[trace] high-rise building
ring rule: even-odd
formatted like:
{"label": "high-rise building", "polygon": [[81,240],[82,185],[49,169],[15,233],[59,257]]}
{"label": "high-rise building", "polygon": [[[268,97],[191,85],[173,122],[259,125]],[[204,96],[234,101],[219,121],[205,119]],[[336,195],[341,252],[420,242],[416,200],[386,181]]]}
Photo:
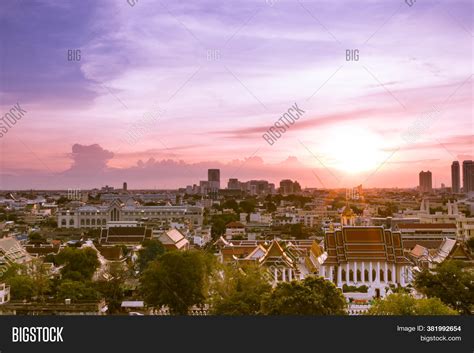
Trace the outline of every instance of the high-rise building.
{"label": "high-rise building", "polygon": [[462,177],[463,181],[463,190],[465,193],[474,191],[474,161],[470,160],[465,160],[467,161],[463,161],[463,173]]}
{"label": "high-rise building", "polygon": [[208,169],[208,176],[209,188],[213,190],[219,190],[220,188],[220,169]]}
{"label": "high-rise building", "polygon": [[285,179],[280,181],[280,193],[285,194],[289,194],[296,193],[301,191],[301,187],[299,183],[296,181],[293,182],[293,181],[289,179]]}
{"label": "high-rise building", "polygon": [[123,185],[123,191],[127,191],[127,182],[124,182]]}
{"label": "high-rise building", "polygon": [[432,192],[432,173],[429,171],[423,172],[425,171],[421,171],[419,174],[419,191],[422,193],[427,193]]}
{"label": "high-rise building", "polygon": [[451,184],[453,193],[459,193],[460,191],[460,165],[458,161],[453,161],[452,165],[451,166],[451,178],[452,182]]}
{"label": "high-rise building", "polygon": [[237,178],[230,178],[228,182],[228,184],[227,188],[230,190],[240,190],[241,188],[241,184]]}

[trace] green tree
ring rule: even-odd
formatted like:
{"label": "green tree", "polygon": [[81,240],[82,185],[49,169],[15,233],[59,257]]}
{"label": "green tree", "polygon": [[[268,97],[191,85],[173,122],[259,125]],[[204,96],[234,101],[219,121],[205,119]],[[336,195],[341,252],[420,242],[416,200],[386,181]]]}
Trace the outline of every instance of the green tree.
{"label": "green tree", "polygon": [[34,259],[30,267],[30,277],[33,279],[35,288],[35,297],[40,301],[44,301],[46,294],[50,293],[52,285],[50,275],[47,268],[45,268],[43,259]]}
{"label": "green tree", "polygon": [[69,279],[78,281],[82,280],[86,281],[91,279],[94,273],[100,264],[98,259],[97,252],[91,248],[78,249],[80,248],[65,247],[59,254],[55,256],[55,263],[59,265],[65,265],[61,270],[62,279]]}
{"label": "green tree", "polygon": [[404,294],[396,293],[397,294],[392,294],[381,300],[376,300],[367,313],[370,315],[444,315],[458,315],[457,311],[452,309],[437,298],[429,298],[417,299],[408,294]]}
{"label": "green tree", "polygon": [[19,300],[30,300],[35,297],[39,300],[44,300],[44,296],[51,291],[51,281],[42,260],[35,259],[28,267],[14,263],[9,265],[8,269],[3,274],[0,281],[5,281],[11,288],[12,299]]}
{"label": "green tree", "polygon": [[213,215],[211,219],[211,225],[212,223],[211,231],[214,238],[215,238],[225,233],[225,227],[229,222],[236,221],[240,218],[235,214],[224,214],[222,215]]}
{"label": "green tree", "polygon": [[60,299],[82,300],[87,301],[97,300],[99,296],[97,291],[93,287],[92,283],[89,282],[77,281],[67,279],[62,281],[59,285],[57,289],[57,298]]}
{"label": "green tree", "polygon": [[155,260],[165,252],[165,248],[164,248],[162,243],[157,239],[151,239],[149,240],[145,240],[142,244],[142,249],[139,250],[139,255],[138,262],[139,270],[142,271],[146,268],[149,262]]}
{"label": "green tree", "polygon": [[436,267],[435,271],[424,270],[416,276],[414,285],[417,290],[428,297],[436,297],[446,304],[459,311],[465,314],[470,314],[474,308],[474,275],[472,265],[458,261],[446,261]]}
{"label": "green tree", "polygon": [[398,205],[392,202],[387,202],[384,209],[380,208],[378,210],[378,215],[382,217],[386,217],[393,216],[393,214],[398,212]]}
{"label": "green tree", "polygon": [[265,205],[267,212],[273,213],[274,212],[277,210],[277,206],[272,202],[267,202]]}
{"label": "green tree", "polygon": [[34,233],[29,234],[28,238],[30,243],[41,243],[45,242],[45,240],[40,233],[36,232],[32,232]]}
{"label": "green tree", "polygon": [[302,239],[307,237],[307,235],[302,224],[300,223],[296,223],[298,224],[291,224],[290,227],[290,233],[291,237],[295,237],[297,239]]}
{"label": "green tree", "polygon": [[56,219],[52,217],[48,217],[40,223],[41,227],[56,228],[57,228],[57,221]]}
{"label": "green tree", "polygon": [[308,276],[302,281],[280,282],[268,297],[263,301],[263,313],[270,315],[345,315],[346,302],[342,293],[332,282],[324,280],[322,277]]}
{"label": "green tree", "polygon": [[63,196],[62,196],[57,200],[57,204],[61,206],[62,205],[66,204],[70,201],[67,197]]}
{"label": "green tree", "polygon": [[210,276],[213,270],[213,256],[204,252],[191,251],[180,252],[176,251],[166,253],[157,260],[150,262],[147,268],[142,274],[140,278],[141,291],[145,301],[149,304],[157,306],[168,306],[171,312],[175,314],[186,315],[190,307],[194,305],[203,305],[207,297]]}
{"label": "green tree", "polygon": [[257,315],[261,313],[261,304],[264,297],[270,293],[271,287],[261,269],[258,266],[252,265],[241,267],[226,266],[213,286],[212,313],[216,315]]}
{"label": "green tree", "polygon": [[26,275],[16,275],[11,277],[7,282],[10,287],[11,294],[11,298],[15,300],[31,300],[35,295],[35,285],[34,281],[30,276]]}
{"label": "green tree", "polygon": [[110,269],[110,278],[107,280],[101,280],[96,282],[95,285],[96,289],[102,298],[104,298],[107,304],[109,314],[114,314],[120,311],[121,304],[125,296],[125,291],[124,287],[125,281],[128,277],[126,270],[120,266],[115,266]]}
{"label": "green tree", "polygon": [[239,206],[242,211],[243,212],[247,213],[251,213],[254,212],[255,208],[255,201],[253,200],[244,200],[239,203]]}
{"label": "green tree", "polygon": [[233,199],[229,199],[231,200],[227,200],[223,203],[222,208],[229,209],[233,209],[237,214],[239,211],[239,206],[237,202]]}
{"label": "green tree", "polygon": [[12,264],[3,265],[0,269],[0,281],[8,283],[9,279],[18,275],[22,273],[26,273],[26,266],[15,263],[10,263]]}

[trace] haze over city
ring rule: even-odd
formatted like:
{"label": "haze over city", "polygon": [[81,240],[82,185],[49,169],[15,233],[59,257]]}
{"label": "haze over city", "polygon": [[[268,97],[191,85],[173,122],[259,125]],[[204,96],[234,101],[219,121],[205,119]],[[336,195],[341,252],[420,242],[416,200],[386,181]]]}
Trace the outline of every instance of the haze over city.
{"label": "haze over city", "polygon": [[[152,3],[142,1],[133,6],[127,1],[92,1],[72,3],[39,0],[6,3],[1,10],[2,36],[0,111],[2,118],[18,103],[26,113],[0,137],[0,189],[92,188],[107,184],[119,186],[125,179],[131,188],[178,188],[204,179],[208,168],[220,168],[222,178],[265,179],[275,183],[284,178],[297,179],[303,187],[344,187],[362,184],[366,187],[416,187],[419,171],[429,169],[433,175],[433,187],[450,184],[450,164],[455,160],[473,159],[472,88],[472,6],[471,1],[417,2],[417,12],[402,2],[340,1],[331,4],[290,1],[243,1],[233,5],[216,1]],[[305,113],[271,146],[261,137],[295,102]],[[357,60],[347,60],[347,50],[357,50]]]}

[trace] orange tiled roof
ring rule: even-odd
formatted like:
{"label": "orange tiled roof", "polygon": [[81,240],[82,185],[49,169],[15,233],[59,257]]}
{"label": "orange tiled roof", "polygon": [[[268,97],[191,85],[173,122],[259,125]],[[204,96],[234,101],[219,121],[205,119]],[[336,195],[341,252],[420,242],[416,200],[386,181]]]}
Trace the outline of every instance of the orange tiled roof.
{"label": "orange tiled roof", "polygon": [[385,261],[392,263],[409,264],[409,260],[404,256],[401,234],[398,232],[393,232],[382,227],[343,227],[342,230],[338,230],[334,232],[327,232],[325,235],[325,250],[328,256],[324,263],[331,264],[335,264],[346,263],[350,261]]}
{"label": "orange tiled roof", "polygon": [[240,222],[235,221],[228,223],[226,226],[226,228],[245,228],[245,226]]}

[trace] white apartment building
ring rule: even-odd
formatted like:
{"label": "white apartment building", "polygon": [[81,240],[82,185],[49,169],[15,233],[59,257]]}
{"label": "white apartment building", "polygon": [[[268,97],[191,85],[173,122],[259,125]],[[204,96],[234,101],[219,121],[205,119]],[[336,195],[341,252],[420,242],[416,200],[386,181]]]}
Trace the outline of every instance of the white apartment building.
{"label": "white apartment building", "polygon": [[89,205],[82,206],[72,209],[60,209],[57,214],[59,228],[98,228],[105,227],[108,222],[112,222],[123,221],[127,222],[135,221],[139,222],[144,220],[157,221],[162,221],[185,220],[194,226],[202,226],[203,218],[203,208],[198,206],[182,205],[184,206],[143,206],[133,203],[121,204],[117,200],[108,205],[95,206]]}

